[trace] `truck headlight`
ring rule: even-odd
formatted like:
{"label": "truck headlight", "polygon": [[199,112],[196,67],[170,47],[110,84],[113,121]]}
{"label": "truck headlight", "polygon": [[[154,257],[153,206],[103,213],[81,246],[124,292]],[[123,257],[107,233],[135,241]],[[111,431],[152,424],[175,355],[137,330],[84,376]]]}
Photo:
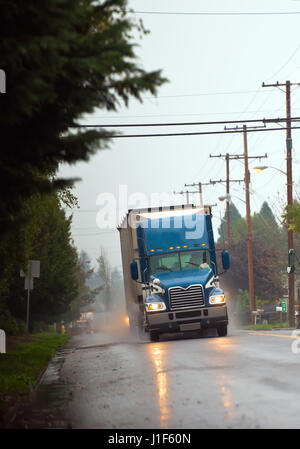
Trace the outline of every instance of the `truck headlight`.
{"label": "truck headlight", "polygon": [[147,303],[145,304],[146,310],[147,312],[151,312],[162,311],[166,310],[166,306],[164,302],[150,302],[152,303]]}
{"label": "truck headlight", "polygon": [[225,298],[225,296],[223,295],[217,295],[213,296],[210,296],[209,299],[209,303],[212,304],[222,304],[226,303]]}

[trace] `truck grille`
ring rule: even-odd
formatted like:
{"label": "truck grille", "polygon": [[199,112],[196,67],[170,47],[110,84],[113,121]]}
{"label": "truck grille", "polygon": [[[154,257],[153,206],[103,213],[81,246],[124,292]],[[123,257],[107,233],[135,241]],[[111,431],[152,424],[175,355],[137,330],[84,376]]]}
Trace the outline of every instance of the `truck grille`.
{"label": "truck grille", "polygon": [[204,297],[202,285],[192,285],[186,289],[179,287],[174,287],[169,289],[170,309],[173,310],[185,309],[186,310],[197,308],[204,306]]}

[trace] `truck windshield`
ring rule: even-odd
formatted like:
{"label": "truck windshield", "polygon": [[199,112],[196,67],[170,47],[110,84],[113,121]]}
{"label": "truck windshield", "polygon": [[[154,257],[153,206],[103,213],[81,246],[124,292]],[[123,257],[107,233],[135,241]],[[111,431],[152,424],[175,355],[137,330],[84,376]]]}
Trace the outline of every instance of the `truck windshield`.
{"label": "truck windshield", "polygon": [[196,250],[194,251],[188,251],[165,254],[158,255],[154,255],[150,257],[150,270],[151,274],[158,273],[180,271],[201,269],[199,270],[210,268],[210,254],[208,250]]}

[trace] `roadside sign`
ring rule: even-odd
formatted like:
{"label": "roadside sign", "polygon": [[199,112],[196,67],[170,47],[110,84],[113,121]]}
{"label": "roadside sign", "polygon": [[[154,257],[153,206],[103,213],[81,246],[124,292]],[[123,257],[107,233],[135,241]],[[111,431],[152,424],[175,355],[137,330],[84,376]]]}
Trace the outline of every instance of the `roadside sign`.
{"label": "roadside sign", "polygon": [[33,290],[34,287],[33,278],[39,278],[40,276],[40,260],[29,260],[28,263],[28,272],[26,276],[25,272],[21,269],[20,272],[20,276],[25,278],[25,290],[27,290],[27,307],[26,326],[27,334],[29,331],[29,318],[30,296],[30,290]]}
{"label": "roadside sign", "polygon": [[0,354],[2,353],[6,353],[6,335],[4,330],[0,329]]}
{"label": "roadside sign", "polygon": [[282,312],[287,312],[287,301],[286,300],[282,300],[281,304],[282,306]]}
{"label": "roadside sign", "polygon": [[34,286],[33,282],[33,278],[30,278],[26,277],[25,280],[25,290],[29,290],[27,289],[33,290]]}
{"label": "roadside sign", "polygon": [[[38,260],[29,260],[28,263],[28,277],[31,278],[39,278],[40,276],[40,261]],[[22,277],[26,277],[26,275],[22,269],[20,271],[20,276]]]}

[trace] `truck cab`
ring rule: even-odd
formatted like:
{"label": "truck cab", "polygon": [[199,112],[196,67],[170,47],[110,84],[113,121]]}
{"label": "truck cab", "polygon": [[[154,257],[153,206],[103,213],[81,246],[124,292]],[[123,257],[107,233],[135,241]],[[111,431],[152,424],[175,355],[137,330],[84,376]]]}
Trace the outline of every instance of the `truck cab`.
{"label": "truck cab", "polygon": [[[130,319],[141,328],[150,333],[150,338],[154,341],[159,339],[160,334],[173,332],[200,331],[206,328],[216,327],[219,336],[227,335],[228,316],[225,296],[223,290],[219,286],[219,278],[211,219],[211,212],[209,207],[202,208],[190,207],[182,209],[151,211],[147,210],[135,215],[135,224],[133,234],[135,241],[135,256],[130,262],[130,280],[128,281],[128,273],[124,273],[125,294],[127,299],[126,290],[126,283],[135,282],[139,291],[134,301],[131,291],[127,308]],[[229,254],[224,250],[222,254],[223,269],[229,269]],[[132,304],[139,305],[134,314],[133,309]]]}

